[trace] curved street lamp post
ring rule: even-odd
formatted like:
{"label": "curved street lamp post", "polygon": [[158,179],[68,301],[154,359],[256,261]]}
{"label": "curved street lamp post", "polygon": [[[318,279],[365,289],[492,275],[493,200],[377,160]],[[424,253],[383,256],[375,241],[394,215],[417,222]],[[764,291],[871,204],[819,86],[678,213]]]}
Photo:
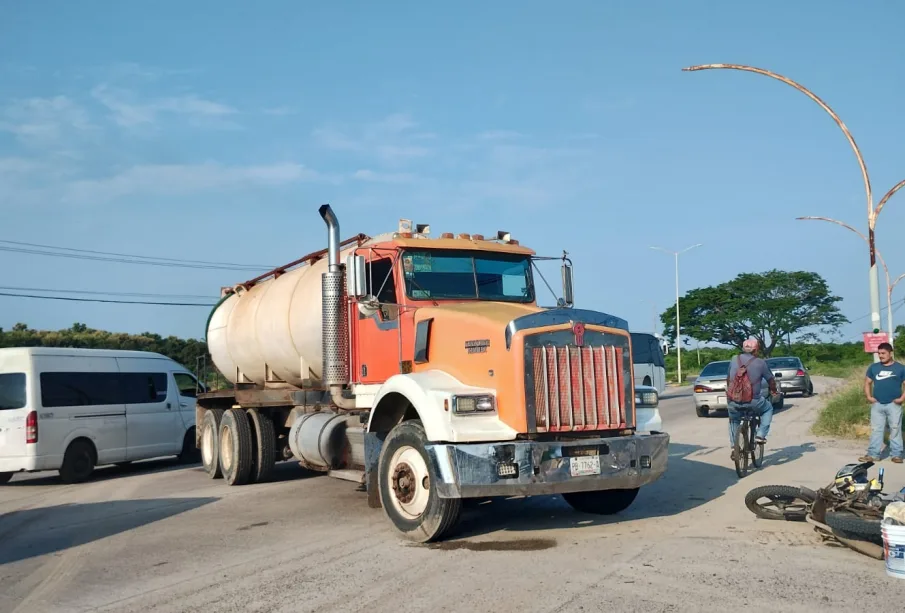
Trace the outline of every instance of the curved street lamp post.
{"label": "curved street lamp post", "polygon": [[[867,205],[868,227],[867,241],[869,249],[870,268],[869,273],[870,297],[872,329],[880,329],[880,303],[878,271],[876,265],[875,232],[876,220],[889,198],[905,185],[905,180],[898,183],[883,196],[878,204],[874,206],[871,186],[867,168],[856,142],[846,126],[835,112],[823,101],[805,87],[788,78],[768,70],[749,66],[733,64],[710,64],[686,67],[681,70],[690,72],[714,69],[728,69],[754,73],[769,77],[784,83],[803,93],[827,112],[844,134],[856,156],[861,172],[864,185]],[[878,354],[874,353],[874,362],[879,360]]]}
{"label": "curved street lamp post", "polygon": [[675,277],[676,299],[676,341],[677,363],[677,384],[680,385],[682,381],[681,350],[681,343],[680,338],[681,334],[680,327],[679,302],[679,277],[678,256],[684,253],[702,245],[699,243],[685,248],[679,251],[673,251],[661,247],[651,246],[650,249],[658,250],[674,256],[675,260]]}
{"label": "curved street lamp post", "polygon": [[[884,270],[886,280],[887,292],[887,330],[889,334],[889,342],[893,344],[894,335],[894,331],[892,311],[892,294],[897,284],[905,278],[905,273],[899,275],[896,279],[892,280],[891,279],[888,267],[879,250],[875,249],[877,258]],[[796,220],[818,220],[833,223],[851,231],[856,234],[863,240],[869,244],[869,239],[865,235],[855,228],[848,224],[832,218],[816,216],[805,216],[803,217],[797,217]]]}

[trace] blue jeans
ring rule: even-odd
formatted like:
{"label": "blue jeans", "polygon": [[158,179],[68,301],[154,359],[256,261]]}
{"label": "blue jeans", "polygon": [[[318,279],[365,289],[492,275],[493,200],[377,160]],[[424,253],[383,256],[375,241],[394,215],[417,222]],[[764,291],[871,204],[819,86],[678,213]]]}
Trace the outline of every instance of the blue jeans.
{"label": "blue jeans", "polygon": [[891,457],[903,457],[902,421],[903,411],[902,406],[894,403],[883,404],[877,402],[871,406],[871,435],[867,455],[879,459],[883,445],[885,428],[888,424],[890,431],[889,444]]}
{"label": "blue jeans", "polygon": [[741,414],[740,409],[749,408],[754,409],[761,419],[756,436],[766,439],[768,435],[773,415],[773,406],[767,398],[761,397],[758,399],[746,404],[741,404],[730,401],[728,402],[729,424],[730,447],[734,445],[738,428],[740,424]]}

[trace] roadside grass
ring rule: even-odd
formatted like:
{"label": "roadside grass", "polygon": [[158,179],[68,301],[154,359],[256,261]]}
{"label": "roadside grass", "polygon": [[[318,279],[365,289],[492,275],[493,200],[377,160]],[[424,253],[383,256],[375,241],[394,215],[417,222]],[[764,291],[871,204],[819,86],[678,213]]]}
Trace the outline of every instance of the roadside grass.
{"label": "roadside grass", "polygon": [[870,424],[870,406],[864,396],[863,389],[864,374],[859,369],[855,370],[851,366],[845,375],[846,381],[839,389],[830,394],[813,427],[813,432],[818,435],[833,436],[843,438],[864,438],[869,436]]}
{"label": "roadside grass", "polygon": [[867,360],[855,362],[850,361],[842,362],[814,362],[809,369],[811,375],[832,377],[835,378],[844,378],[855,377],[860,374],[863,379],[863,374],[871,362],[869,358]]}

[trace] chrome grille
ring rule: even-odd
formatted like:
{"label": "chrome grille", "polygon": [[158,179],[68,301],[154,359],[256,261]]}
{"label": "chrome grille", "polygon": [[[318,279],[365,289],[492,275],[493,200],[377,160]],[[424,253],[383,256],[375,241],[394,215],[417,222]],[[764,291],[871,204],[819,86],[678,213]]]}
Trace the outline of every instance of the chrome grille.
{"label": "chrome grille", "polygon": [[571,330],[559,330],[526,335],[524,342],[525,376],[525,398],[528,432],[542,433],[616,430],[631,428],[635,426],[634,403],[630,341],[627,333],[587,329],[580,346]]}

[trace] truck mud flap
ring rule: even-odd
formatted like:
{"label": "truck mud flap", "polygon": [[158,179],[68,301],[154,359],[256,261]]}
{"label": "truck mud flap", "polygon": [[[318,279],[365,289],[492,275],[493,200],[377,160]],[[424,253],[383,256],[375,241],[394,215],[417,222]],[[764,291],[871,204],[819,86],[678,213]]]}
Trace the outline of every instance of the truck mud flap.
{"label": "truck mud flap", "polygon": [[377,433],[369,432],[364,435],[365,459],[365,480],[369,508],[382,508],[379,492],[378,471],[380,454],[383,443],[387,435],[384,433]]}

